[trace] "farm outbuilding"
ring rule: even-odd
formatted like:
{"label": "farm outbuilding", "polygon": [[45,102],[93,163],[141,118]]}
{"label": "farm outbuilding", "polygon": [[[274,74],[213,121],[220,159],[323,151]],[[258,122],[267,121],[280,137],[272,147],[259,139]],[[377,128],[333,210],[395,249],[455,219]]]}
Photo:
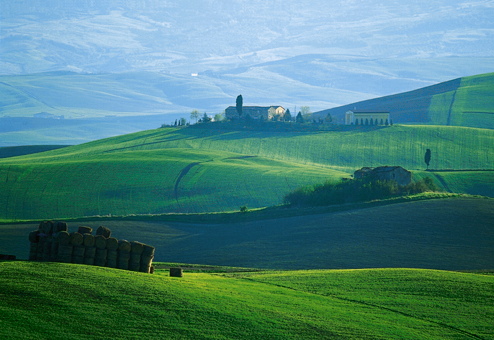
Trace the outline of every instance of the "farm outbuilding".
{"label": "farm outbuilding", "polygon": [[354,178],[357,179],[370,178],[376,180],[392,180],[396,181],[399,186],[405,186],[411,183],[412,179],[412,173],[400,166],[381,166],[379,167],[364,167],[354,172]]}

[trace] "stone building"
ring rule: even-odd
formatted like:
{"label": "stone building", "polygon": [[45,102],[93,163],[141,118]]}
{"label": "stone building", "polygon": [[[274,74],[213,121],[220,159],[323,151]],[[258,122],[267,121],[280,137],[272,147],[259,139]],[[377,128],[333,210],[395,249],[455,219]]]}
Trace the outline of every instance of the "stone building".
{"label": "stone building", "polygon": [[386,112],[354,111],[347,111],[345,114],[345,124],[348,125],[390,125],[390,112]]}
{"label": "stone building", "polygon": [[[250,116],[253,119],[258,120],[262,119],[267,121],[272,119],[276,116],[280,116],[280,119],[284,117],[286,110],[281,106],[270,106],[266,107],[258,106],[242,106],[242,117]],[[235,106],[229,106],[225,111],[225,117],[230,120],[240,119]]]}
{"label": "stone building", "polygon": [[354,172],[354,178],[357,179],[370,178],[376,180],[393,180],[397,182],[401,186],[405,186],[411,183],[412,179],[412,173],[400,166],[382,166],[380,167],[364,167]]}

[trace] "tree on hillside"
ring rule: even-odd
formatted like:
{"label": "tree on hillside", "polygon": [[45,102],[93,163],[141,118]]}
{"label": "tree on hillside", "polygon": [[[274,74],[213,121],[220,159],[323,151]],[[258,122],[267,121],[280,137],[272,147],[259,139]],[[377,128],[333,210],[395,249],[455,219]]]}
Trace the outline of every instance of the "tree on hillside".
{"label": "tree on hillside", "polygon": [[304,119],[302,115],[301,111],[299,111],[296,117],[296,122],[299,123],[304,123]]}
{"label": "tree on hillside", "polygon": [[431,150],[429,149],[427,149],[425,153],[424,160],[427,166],[427,171],[429,168],[429,166],[431,158]]}
{"label": "tree on hillside", "polygon": [[207,123],[211,121],[211,119],[207,114],[205,111],[202,118],[202,122],[205,123]]}
{"label": "tree on hillside", "polygon": [[214,121],[216,122],[223,121],[224,119],[224,114],[220,114],[222,113],[218,114],[215,114],[214,117]]}
{"label": "tree on hillside", "polygon": [[181,119],[180,117],[179,124],[180,126],[184,126],[187,125],[187,121],[186,119],[182,117]]}
{"label": "tree on hillside", "polygon": [[190,115],[191,120],[192,119],[195,119],[196,123],[197,123],[199,117],[199,113],[198,110],[193,110]]}
{"label": "tree on hillside", "polygon": [[310,121],[311,119],[312,113],[309,106],[302,106],[300,109],[300,111],[304,119],[304,121]]}
{"label": "tree on hillside", "polygon": [[292,117],[289,109],[287,109],[284,116],[284,120],[288,122],[290,122],[292,119]]}
{"label": "tree on hillside", "polygon": [[241,94],[237,96],[236,101],[236,110],[240,118],[242,116],[243,100],[243,98]]}

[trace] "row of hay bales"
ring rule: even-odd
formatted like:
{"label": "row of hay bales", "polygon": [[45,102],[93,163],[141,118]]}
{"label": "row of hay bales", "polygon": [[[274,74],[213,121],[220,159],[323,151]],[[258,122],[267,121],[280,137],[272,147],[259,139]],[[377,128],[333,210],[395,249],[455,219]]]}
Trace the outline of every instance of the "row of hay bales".
{"label": "row of hay bales", "polygon": [[96,235],[92,235],[93,229],[85,226],[79,227],[77,232],[69,233],[67,223],[56,221],[45,221],[40,223],[39,228],[33,231],[29,234],[30,247],[29,260],[38,261],[46,261],[93,265],[149,273],[153,272],[152,262],[154,258],[155,248],[137,241],[130,242],[126,240],[118,240],[111,236],[111,230],[105,227],[101,226],[96,230]]}

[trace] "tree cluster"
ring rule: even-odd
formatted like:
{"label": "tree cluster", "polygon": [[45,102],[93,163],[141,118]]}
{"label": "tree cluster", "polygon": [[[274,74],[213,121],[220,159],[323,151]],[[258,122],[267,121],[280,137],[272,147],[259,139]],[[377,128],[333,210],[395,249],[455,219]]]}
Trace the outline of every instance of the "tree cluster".
{"label": "tree cluster", "polygon": [[375,180],[367,179],[345,180],[338,183],[333,183],[327,182],[323,184],[301,187],[286,195],[284,199],[284,204],[292,206],[321,206],[359,202],[381,199],[414,194],[430,191],[438,191],[437,187],[429,176],[405,186],[399,186],[395,180]]}

